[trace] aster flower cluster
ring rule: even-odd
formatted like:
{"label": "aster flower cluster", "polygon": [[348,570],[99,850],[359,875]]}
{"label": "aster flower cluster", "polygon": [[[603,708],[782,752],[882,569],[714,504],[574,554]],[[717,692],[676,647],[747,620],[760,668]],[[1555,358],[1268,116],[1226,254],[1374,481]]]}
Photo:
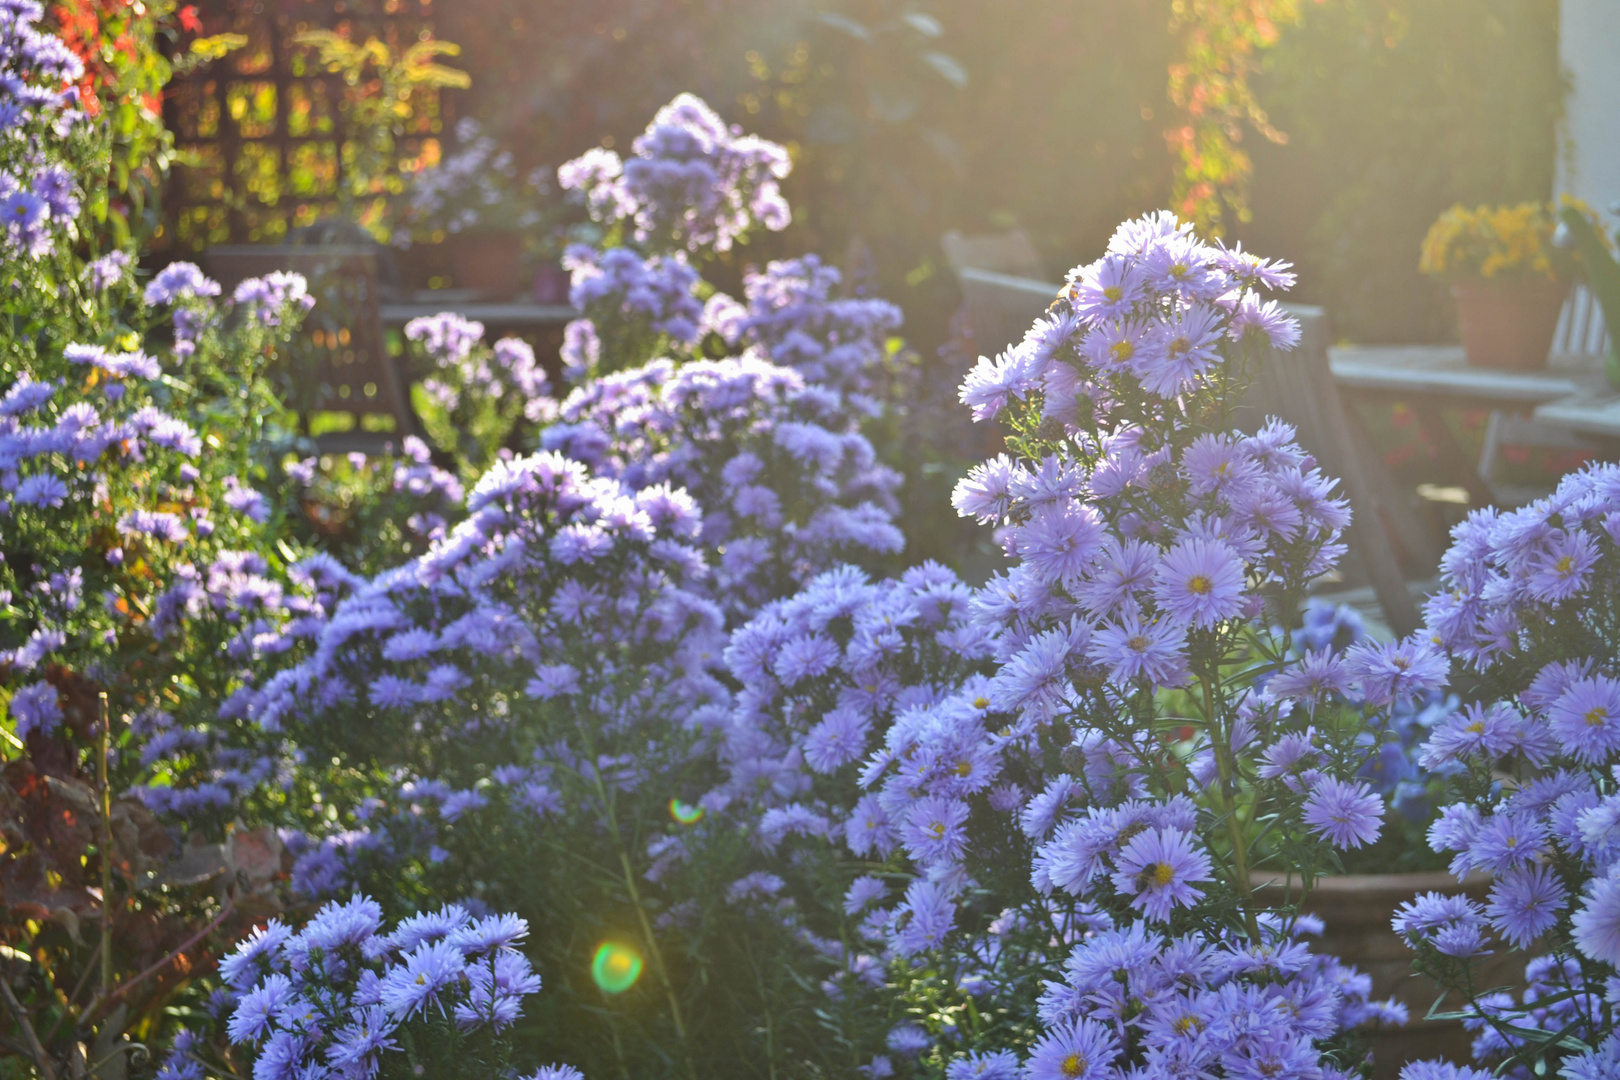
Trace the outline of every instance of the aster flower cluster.
{"label": "aster flower cluster", "polygon": [[424,427],[437,446],[455,458],[471,482],[493,461],[497,451],[506,444],[521,421],[542,419],[537,407],[549,381],[531,346],[519,337],[503,337],[491,346],[483,344],[484,325],[449,312],[412,320],[405,328],[406,339],[413,344],[428,373],[420,384],[434,407],[423,418]]}
{"label": "aster flower cluster", "polygon": [[[522,1016],[524,999],[539,992],[541,981],[518,946],[529,933],[526,922],[510,914],[475,917],[458,904],[404,918],[384,932],[381,906],[358,894],[347,902],[330,902],[296,933],[274,917],[253,931],[219,964],[224,986],[215,1001],[233,1062],[249,1065],[256,1080],[291,1080],[311,1074],[365,1080],[406,1069],[445,1078],[502,1075],[511,1065],[510,1031]],[[157,1075],[163,1080],[195,1080],[239,1073],[210,1061],[210,1047],[198,1033],[186,1030],[177,1039]],[[578,1070],[553,1065],[533,1075],[551,1080],[580,1080]]]}
{"label": "aster flower cluster", "polygon": [[562,263],[571,274],[570,303],[588,317],[572,321],[566,330],[563,357],[567,374],[574,381],[634,366],[666,351],[687,352],[709,331],[705,305],[697,296],[701,281],[698,271],[689,264],[685,253],[643,255],[628,247],[593,248],[584,244],[569,245]]}
{"label": "aster flower cluster", "polygon": [[[108,177],[110,128],[86,123],[66,82],[79,76],[78,62],[60,40],[39,28],[40,5],[14,0],[0,6],[0,200],[7,208],[0,253],[6,284],[0,307],[10,331],[0,339],[0,737],[8,744],[0,875],[7,898],[0,937],[27,944],[11,984],[22,1004],[0,1020],[8,1047],[36,1038],[61,1075],[85,1060],[80,1044],[123,1045],[119,1017],[160,1015],[170,984],[136,978],[220,911],[217,888],[262,912],[275,868],[271,852],[233,878],[134,894],[174,871],[180,847],[137,794],[143,783],[167,777],[210,748],[214,705],[253,662],[265,627],[287,618],[278,562],[293,546],[270,543],[278,508],[263,495],[260,450],[284,419],[265,372],[310,305],[303,279],[291,274],[246,281],[231,298],[191,264],[176,264],[141,284],[133,250],[102,248],[110,233],[81,192]],[[257,749],[217,760],[213,787],[197,786],[191,812],[240,821],[239,793],[284,780],[293,756]],[[56,984],[91,986],[98,963],[122,986],[121,1009],[110,1019]],[[92,958],[71,926],[99,927],[115,943]],[[30,1034],[28,1017],[54,1016]]]}
{"label": "aster flower cluster", "polygon": [[731,322],[720,321],[722,336],[759,347],[778,364],[798,370],[808,381],[841,391],[856,408],[873,415],[882,405],[875,398],[879,369],[888,355],[888,342],[901,324],[901,310],[882,299],[837,296],[842,274],[813,254],[794,259],[775,261],[745,277],[746,306]]}
{"label": "aster flower cluster", "polygon": [[785,148],[727,126],[708,105],[694,95],[682,93],[658,112],[644,133],[633,142],[631,159],[623,160],[611,150],[595,149],[558,169],[562,189],[581,193],[593,219],[606,224],[625,222],[632,228],[636,245],[656,250],[685,250],[694,254],[726,251],[756,225],[777,231],[787,226],[791,214],[778,186],[792,168]]}
{"label": "aster flower cluster", "polygon": [[[1434,728],[1422,750],[1424,764],[1450,771],[1457,800],[1442,809],[1428,836],[1458,877],[1484,873],[1493,879],[1486,903],[1432,895],[1418,897],[1398,914],[1395,924],[1417,951],[1418,964],[1458,996],[1452,1003],[1480,1033],[1474,1050],[1481,1061],[1540,1070],[1561,1062],[1562,1076],[1611,1076],[1620,1048],[1612,1015],[1620,997],[1620,849],[1612,839],[1620,803],[1616,790],[1620,767],[1620,607],[1620,467],[1591,465],[1565,477],[1552,495],[1514,510],[1476,510],[1453,531],[1454,543],[1442,560],[1442,586],[1425,605],[1428,634],[1452,656],[1467,705]],[[1480,991],[1479,966],[1503,947],[1541,953],[1526,971],[1528,986],[1519,998]]]}
{"label": "aster flower cluster", "polygon": [[[19,737],[54,735],[63,716],[57,689],[44,679],[52,665],[93,670],[129,639],[166,640],[181,620],[209,610],[222,616],[218,631],[227,640],[242,638],[264,606],[278,607],[279,590],[261,577],[234,573],[253,558],[233,549],[263,523],[262,497],[234,475],[246,466],[242,451],[209,459],[196,426],[212,399],[179,403],[194,410],[176,415],[157,406],[157,381],[169,365],[135,347],[67,344],[56,357],[42,357],[23,369],[0,397],[0,519],[6,523],[6,550],[27,556],[0,562],[0,592],[8,600],[0,630],[0,669],[17,689],[10,708]],[[221,373],[216,358],[227,349],[262,349],[286,323],[295,325],[303,311],[301,283],[285,289],[281,306],[250,317],[227,343],[214,339],[188,375],[205,388]]]}
{"label": "aster flower cluster", "polygon": [[797,373],[749,353],[741,357],[676,365],[666,360],[588,382],[549,411],[556,419],[542,431],[542,444],[638,489],[666,483],[685,489],[704,507],[702,542],[711,554],[713,594],[729,614],[747,613],[842,559],[865,561],[899,552],[904,539],[893,523],[899,476],[878,461],[868,440],[853,430],[823,387],[808,383]]}
{"label": "aster flower cluster", "polygon": [[[914,971],[940,972],[959,1012],[982,986],[1024,1006],[1012,1023],[1042,1026],[1023,1066],[1028,1076],[1114,1076],[1163,1065],[1214,1076],[1282,1074],[1350,1076],[1344,1033],[1364,1021],[1399,1018],[1399,1009],[1367,1003],[1367,981],[1291,938],[1297,916],[1258,898],[1259,875],[1289,873],[1308,882],[1379,836],[1385,803],[1357,773],[1380,749],[1364,737],[1363,714],[1413,700],[1444,682],[1444,659],[1416,640],[1385,645],[1288,631],[1309,582],[1335,564],[1349,510],[1283,425],[1271,420],[1246,437],[1225,428],[1259,353],[1292,345],[1298,330],[1257,288],[1289,284],[1285,268],[1201,243],[1167,214],[1125,224],[1102,261],[1082,269],[1022,343],[972,373],[961,393],[981,418],[1005,417],[1014,451],[977,468],[957,489],[960,511],[992,524],[1014,566],[973,593],[935,567],[875,585],[848,571],[824,576],[735,632],[726,659],[741,685],[723,752],[730,776],[708,801],[748,820],[761,850],[788,848],[801,895],[846,889],[842,930],[821,949],[836,971],[828,988],[840,1001],[886,984],[904,1003],[922,991]],[[1111,977],[1041,994],[1039,979],[1060,968],[1083,971],[1091,941],[1106,933],[1149,946],[1122,967],[1152,971],[1155,953],[1179,973],[1162,980],[1208,997],[1146,989],[1135,999]],[[999,1059],[954,1056],[972,1049],[936,1009],[932,1024],[897,1041],[957,1070],[1011,1067]],[[1223,998],[1256,1022],[1228,1032],[1213,1022]],[[1300,1009],[1266,987],[1291,981],[1315,1004]],[[1018,1040],[1011,1030],[976,1034],[979,1047]],[[873,1076],[896,1067],[889,1053],[865,1065]]]}
{"label": "aster flower cluster", "polygon": [[13,0],[0,7],[0,68],[8,84],[4,103],[0,103],[0,243],[6,257],[39,260],[56,249],[59,239],[70,235],[80,211],[80,193],[70,154],[57,161],[39,151],[44,142],[85,142],[90,136],[87,118],[80,106],[74,85],[83,75],[82,62],[60,38],[39,28],[44,7],[29,0]]}
{"label": "aster flower cluster", "polygon": [[394,243],[407,248],[412,239],[434,240],[464,232],[529,229],[541,222],[540,198],[550,179],[541,171],[520,178],[512,153],[504,148],[471,117],[464,117],[455,124],[455,149],[436,164],[410,174],[406,198],[399,212],[402,226],[395,234]]}

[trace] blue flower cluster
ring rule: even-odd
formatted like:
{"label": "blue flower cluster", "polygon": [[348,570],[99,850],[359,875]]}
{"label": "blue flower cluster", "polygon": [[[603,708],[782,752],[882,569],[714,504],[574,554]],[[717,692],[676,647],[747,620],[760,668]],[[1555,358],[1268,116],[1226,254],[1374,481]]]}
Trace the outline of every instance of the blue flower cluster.
{"label": "blue flower cluster", "polygon": [[[1423,765],[1453,772],[1460,799],[1443,809],[1429,833],[1434,850],[1450,856],[1454,875],[1487,874],[1493,880],[1486,903],[1428,893],[1403,908],[1394,923],[1417,950],[1420,966],[1463,996],[1481,1060],[1529,1068],[1541,1061],[1562,1059],[1562,1075],[1581,1079],[1614,1075],[1620,1046],[1611,1015],[1620,998],[1620,847],[1614,839],[1620,818],[1620,667],[1615,666],[1620,630],[1614,606],[1620,585],[1620,466],[1594,465],[1565,477],[1554,494],[1513,511],[1477,510],[1455,529],[1453,545],[1442,561],[1442,587],[1426,604],[1428,632],[1459,664],[1459,682],[1476,686],[1468,705],[1434,728],[1422,750]],[[1502,992],[1475,996],[1473,968],[1492,948],[1493,937],[1519,950],[1545,950],[1527,969],[1528,986],[1518,1000]]]}
{"label": "blue flower cluster", "polygon": [[44,14],[42,6],[29,0],[9,0],[0,6],[0,68],[6,72],[7,86],[4,100],[0,102],[0,131],[9,142],[28,149],[19,157],[7,153],[5,167],[0,169],[0,247],[7,257],[41,258],[56,249],[58,238],[73,227],[81,209],[78,179],[63,162],[48,160],[36,150],[46,140],[65,140],[89,128],[86,113],[80,108],[77,89],[71,85],[83,75],[82,62],[60,38],[37,27]]}
{"label": "blue flower cluster", "polygon": [[[230,458],[204,470],[202,439],[189,421],[158,407],[160,378],[185,366],[195,349],[176,351],[168,363],[137,348],[71,343],[30,372],[24,370],[0,398],[0,517],[8,532],[8,549],[34,552],[35,563],[8,569],[34,582],[24,593],[0,589],[24,640],[0,651],[0,665],[16,688],[9,707],[20,737],[53,735],[63,717],[57,688],[41,677],[51,664],[86,665],[130,636],[166,640],[187,620],[204,618],[219,625],[228,654],[242,659],[263,615],[280,609],[280,587],[264,578],[264,560],[235,548],[265,520],[264,496],[225,471],[242,463]],[[253,341],[297,322],[308,306],[301,277],[244,281],[241,333]],[[206,287],[178,307],[210,341],[209,357],[228,347],[255,347],[246,340],[219,341],[224,314],[204,297],[220,291],[187,264],[177,264]],[[106,260],[101,288],[115,286],[128,261]],[[167,713],[141,713],[137,726],[167,730]],[[211,805],[229,801],[222,788],[209,796]],[[191,377],[207,378],[205,366]]]}
{"label": "blue flower cluster", "polygon": [[[959,510],[993,525],[1013,567],[974,591],[937,566],[876,584],[851,569],[825,574],[733,633],[725,659],[741,687],[720,750],[729,775],[703,805],[754,820],[755,844],[807,894],[841,888],[846,928],[834,938],[805,932],[834,972],[825,989],[838,1002],[893,1002],[922,970],[938,971],[963,1002],[986,991],[1031,1004],[1015,1022],[1041,1025],[1021,1067],[1028,1077],[1353,1075],[1359,1064],[1344,1035],[1361,1023],[1404,1020],[1401,1007],[1368,1002],[1369,981],[1296,940],[1308,923],[1259,899],[1258,874],[1291,872],[1309,879],[1332,866],[1326,851],[1367,845],[1379,836],[1385,801],[1358,775],[1383,747],[1340,713],[1397,712],[1444,684],[1445,660],[1428,642],[1373,643],[1342,616],[1313,614],[1297,636],[1284,628],[1309,583],[1335,564],[1349,509],[1281,423],[1242,437],[1206,425],[1227,414],[1260,350],[1291,346],[1298,330],[1257,288],[1289,284],[1285,268],[1199,242],[1166,214],[1123,225],[1105,258],[1072,274],[1070,286],[1021,344],[975,370],[961,394],[980,417],[1006,416],[1013,450],[975,469],[956,490]],[[901,1024],[865,1070],[886,1076],[899,1055],[934,1054],[952,1076],[1013,1075],[1012,1031],[997,1032],[982,1053],[937,1014],[929,1027]],[[1039,984],[1056,967],[1071,973],[1066,982]]]}
{"label": "blue flower cluster", "polygon": [[692,253],[728,251],[740,236],[757,226],[777,231],[787,226],[791,214],[778,185],[792,168],[785,148],[727,126],[704,101],[690,94],[681,94],[657,113],[647,130],[633,142],[633,156],[627,161],[609,149],[594,149],[558,170],[561,187],[583,194],[593,219],[605,223],[628,222],[633,226],[635,243],[660,248],[682,248]]}
{"label": "blue flower cluster", "polygon": [[[347,903],[328,903],[297,933],[273,918],[246,938],[219,964],[225,987],[214,1003],[224,1016],[229,1043],[251,1068],[254,1080],[291,1080],[314,1075],[367,1080],[389,1071],[391,1061],[432,1068],[434,1077],[487,1076],[499,1071],[510,1051],[502,1039],[522,1016],[523,999],[540,991],[541,980],[515,945],[528,935],[527,923],[511,914],[474,917],[458,904],[408,917],[385,933],[380,905],[357,895]],[[209,1075],[236,1075],[203,1058],[198,1037],[185,1031],[176,1041],[157,1075],[162,1080],[200,1080]],[[581,1080],[577,1070],[550,1066],[526,1080]]]}

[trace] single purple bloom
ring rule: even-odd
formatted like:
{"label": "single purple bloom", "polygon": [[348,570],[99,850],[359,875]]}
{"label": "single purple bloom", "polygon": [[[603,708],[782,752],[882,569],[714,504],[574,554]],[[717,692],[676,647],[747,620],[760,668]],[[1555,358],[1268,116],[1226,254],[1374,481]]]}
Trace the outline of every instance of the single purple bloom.
{"label": "single purple bloom", "polygon": [[1154,594],[1161,610],[1173,620],[1206,629],[1225,619],[1233,618],[1242,612],[1244,595],[1244,564],[1232,547],[1221,540],[1186,539],[1178,543],[1166,554],[1156,570]]}
{"label": "single purple bloom", "polygon": [[1376,840],[1380,832],[1384,810],[1383,801],[1364,783],[1354,784],[1325,775],[1313,786],[1304,806],[1303,815],[1306,824],[1340,848],[1358,847]]}
{"label": "single purple bloom", "polygon": [[1177,828],[1148,830],[1133,837],[1117,856],[1113,883],[1122,896],[1131,896],[1131,907],[1142,911],[1150,921],[1168,921],[1175,906],[1192,906],[1204,893],[1191,882],[1211,880],[1211,862],[1205,853],[1194,846],[1192,837]]}

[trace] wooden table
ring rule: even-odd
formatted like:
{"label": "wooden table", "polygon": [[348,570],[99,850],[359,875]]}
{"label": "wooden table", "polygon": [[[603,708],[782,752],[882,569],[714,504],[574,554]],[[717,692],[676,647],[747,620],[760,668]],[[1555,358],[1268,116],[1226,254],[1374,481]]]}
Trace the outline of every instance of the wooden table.
{"label": "wooden table", "polygon": [[1579,394],[1538,406],[1532,413],[1533,420],[1581,435],[1597,437],[1606,440],[1620,440],[1620,392],[1609,386],[1604,391]]}
{"label": "wooden table", "polygon": [[1526,410],[1537,405],[1582,394],[1602,383],[1602,374],[1595,358],[1588,356],[1552,356],[1546,369],[1530,371],[1495,370],[1467,366],[1461,346],[1403,346],[1342,346],[1329,349],[1330,371],[1342,389],[1358,396],[1379,396],[1417,402],[1435,401],[1449,407],[1482,407]]}
{"label": "wooden table", "polygon": [[[1447,408],[1482,408],[1543,418],[1543,410],[1558,406],[1568,415],[1590,416],[1593,405],[1613,395],[1604,382],[1600,358],[1587,355],[1553,355],[1544,369],[1521,371],[1496,370],[1467,366],[1461,346],[1347,346],[1329,349],[1329,364],[1334,380],[1347,396],[1360,400],[1401,401],[1413,408],[1426,434],[1430,436],[1451,479],[1468,491],[1472,505],[1481,506],[1494,502],[1495,495],[1479,475],[1477,464],[1453,436],[1442,415]],[[1620,435],[1620,407],[1618,403],[1608,422],[1618,426],[1611,431]],[[1576,430],[1573,422],[1564,422],[1565,429]],[[1601,419],[1586,419],[1587,423],[1601,423]]]}

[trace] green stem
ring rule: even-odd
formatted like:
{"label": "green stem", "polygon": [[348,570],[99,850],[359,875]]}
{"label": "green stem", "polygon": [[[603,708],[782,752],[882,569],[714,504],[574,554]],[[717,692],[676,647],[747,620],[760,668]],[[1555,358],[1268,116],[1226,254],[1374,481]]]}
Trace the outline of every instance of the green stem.
{"label": "green stem", "polygon": [[1255,912],[1245,830],[1237,810],[1234,778],[1235,768],[1231,756],[1230,735],[1215,714],[1215,697],[1208,676],[1200,676],[1207,728],[1213,736],[1213,749],[1219,775],[1218,800],[1232,845],[1232,863],[1245,923],[1252,940],[1258,942],[1260,938],[1258,922]]}
{"label": "green stem", "polygon": [[614,801],[607,791],[593,752],[591,762],[590,775],[606,813],[610,830],[623,872],[623,880],[639,921],[648,953],[654,969],[665,992],[678,1039],[681,1045],[687,1073],[692,1080],[697,1080],[691,1056],[686,1030],[678,998],[641,897],[635,874],[621,835]]}
{"label": "green stem", "polygon": [[110,714],[107,694],[103,691],[98,696],[100,714],[98,776],[101,806],[101,860],[102,911],[100,956],[101,993],[104,1000],[110,998],[113,990],[112,933],[112,867],[113,853],[109,772],[110,734]]}

